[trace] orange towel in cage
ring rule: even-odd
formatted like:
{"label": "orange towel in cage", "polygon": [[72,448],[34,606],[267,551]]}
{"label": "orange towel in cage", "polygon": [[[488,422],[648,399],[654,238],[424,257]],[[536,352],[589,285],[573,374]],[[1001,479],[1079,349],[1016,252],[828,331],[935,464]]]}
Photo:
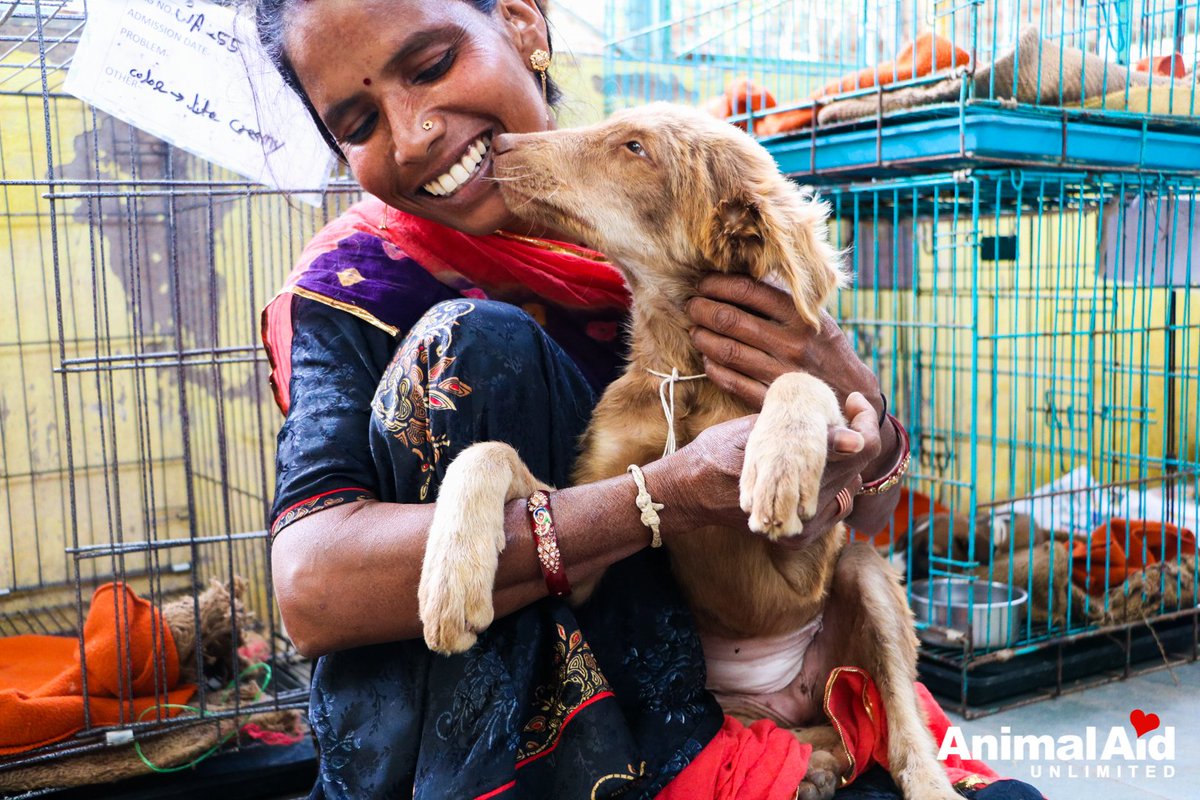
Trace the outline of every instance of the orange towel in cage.
{"label": "orange towel in cage", "polygon": [[1179,52],[1168,56],[1148,57],[1139,60],[1134,67],[1135,71],[1146,72],[1156,75],[1178,78],[1185,78],[1189,71],[1183,56]]}
{"label": "orange towel in cage", "polygon": [[1091,594],[1103,594],[1113,587],[1120,586],[1134,573],[1160,561],[1177,560],[1181,554],[1195,553],[1196,540],[1192,531],[1179,528],[1169,523],[1141,520],[1127,521],[1116,517],[1093,531],[1086,539],[1077,539],[1072,546],[1074,583]]}
{"label": "orange towel in cage", "polygon": [[869,541],[874,547],[886,547],[895,541],[899,550],[906,549],[910,527],[915,528],[925,522],[935,514],[950,514],[950,509],[935,501],[925,494],[901,486],[899,499],[890,524],[882,530],[874,534],[856,530],[851,530],[851,538],[857,541]]}
{"label": "orange towel in cage", "polygon": [[[705,108],[712,115],[722,119],[752,111],[757,112],[777,106],[775,98],[769,91],[744,78],[738,78],[728,84],[723,94],[714,97],[707,101]],[[733,124],[746,131],[746,121],[742,120]]]}
{"label": "orange towel in cage", "polygon": [[[161,703],[186,703],[196,687],[179,683],[179,664],[175,643],[157,608],[121,583],[104,585],[95,591],[84,627],[88,704],[92,726],[129,724],[145,709]],[[10,755],[60,741],[84,728],[84,691],[78,639],[72,637],[27,635],[0,638],[0,755]],[[172,716],[179,712],[164,709],[163,716]]]}
{"label": "orange towel in cage", "polygon": [[[969,63],[970,57],[966,51],[953,45],[951,41],[932,33],[925,33],[904,47],[896,59],[846,75],[828,84],[810,97],[815,100],[841,93],[904,81]],[[756,134],[769,135],[802,129],[811,126],[820,106],[819,101],[815,106],[772,114],[756,122]]]}

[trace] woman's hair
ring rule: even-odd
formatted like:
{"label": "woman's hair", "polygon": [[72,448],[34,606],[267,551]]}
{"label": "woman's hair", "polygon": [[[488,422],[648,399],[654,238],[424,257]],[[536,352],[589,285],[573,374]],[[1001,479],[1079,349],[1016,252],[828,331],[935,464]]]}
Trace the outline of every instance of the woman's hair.
{"label": "woman's hair", "polygon": [[[345,158],[335,139],[326,127],[303,88],[283,46],[286,27],[285,17],[291,7],[302,0],[254,0],[255,14],[259,39],[266,53],[281,75],[284,81],[299,97],[312,118],[326,144],[344,162]],[[556,106],[561,97],[561,90],[547,74],[546,97],[551,106]],[[469,3],[481,13],[491,14],[498,0],[460,0]],[[530,69],[530,78],[540,85],[540,80]],[[547,42],[550,47],[549,31],[547,31]],[[541,0],[537,5],[541,10]]]}

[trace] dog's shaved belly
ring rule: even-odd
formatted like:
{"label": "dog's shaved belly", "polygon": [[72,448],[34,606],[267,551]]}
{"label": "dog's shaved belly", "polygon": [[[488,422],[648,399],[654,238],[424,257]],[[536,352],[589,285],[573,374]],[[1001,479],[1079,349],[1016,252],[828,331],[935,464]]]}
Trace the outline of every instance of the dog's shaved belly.
{"label": "dog's shaved belly", "polygon": [[803,672],[782,690],[763,694],[728,692],[709,689],[726,714],[748,719],[768,719],[784,729],[797,728],[817,723],[824,718],[823,698],[819,683],[813,684]]}
{"label": "dog's shaved belly", "polygon": [[768,718],[785,727],[796,727],[818,717],[822,709],[814,703],[811,682],[803,671],[807,651],[822,627],[822,615],[795,631],[778,636],[735,639],[701,634],[708,675],[707,687],[728,713],[744,714],[757,718]]}

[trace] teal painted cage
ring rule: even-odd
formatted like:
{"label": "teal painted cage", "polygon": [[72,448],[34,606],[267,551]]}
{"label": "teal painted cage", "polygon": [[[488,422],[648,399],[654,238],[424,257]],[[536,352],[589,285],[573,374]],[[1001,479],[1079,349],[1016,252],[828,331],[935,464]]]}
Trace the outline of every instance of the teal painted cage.
{"label": "teal painted cage", "polygon": [[[1197,82],[1197,2],[976,2],[839,2],[678,0],[638,3],[610,0],[605,18],[604,95],[607,110],[657,99],[701,105],[758,135],[786,174],[818,186],[831,208],[833,237],[847,252],[855,284],[836,301],[836,312],[912,435],[912,466],[894,523],[884,532],[862,532],[906,575],[922,639],[922,677],[969,716],[1168,662],[1197,659],[1200,587],[1194,534],[1200,527],[1200,204],[1200,86]],[[969,613],[941,598],[946,591],[979,604]]]}

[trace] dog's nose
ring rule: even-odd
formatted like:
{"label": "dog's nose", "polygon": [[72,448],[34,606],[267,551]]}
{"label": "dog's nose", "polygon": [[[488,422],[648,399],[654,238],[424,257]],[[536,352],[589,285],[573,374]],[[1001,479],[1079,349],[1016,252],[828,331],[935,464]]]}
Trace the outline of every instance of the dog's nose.
{"label": "dog's nose", "polygon": [[498,155],[503,154],[513,149],[516,144],[516,137],[511,134],[501,134],[494,137],[492,145],[494,154]]}

